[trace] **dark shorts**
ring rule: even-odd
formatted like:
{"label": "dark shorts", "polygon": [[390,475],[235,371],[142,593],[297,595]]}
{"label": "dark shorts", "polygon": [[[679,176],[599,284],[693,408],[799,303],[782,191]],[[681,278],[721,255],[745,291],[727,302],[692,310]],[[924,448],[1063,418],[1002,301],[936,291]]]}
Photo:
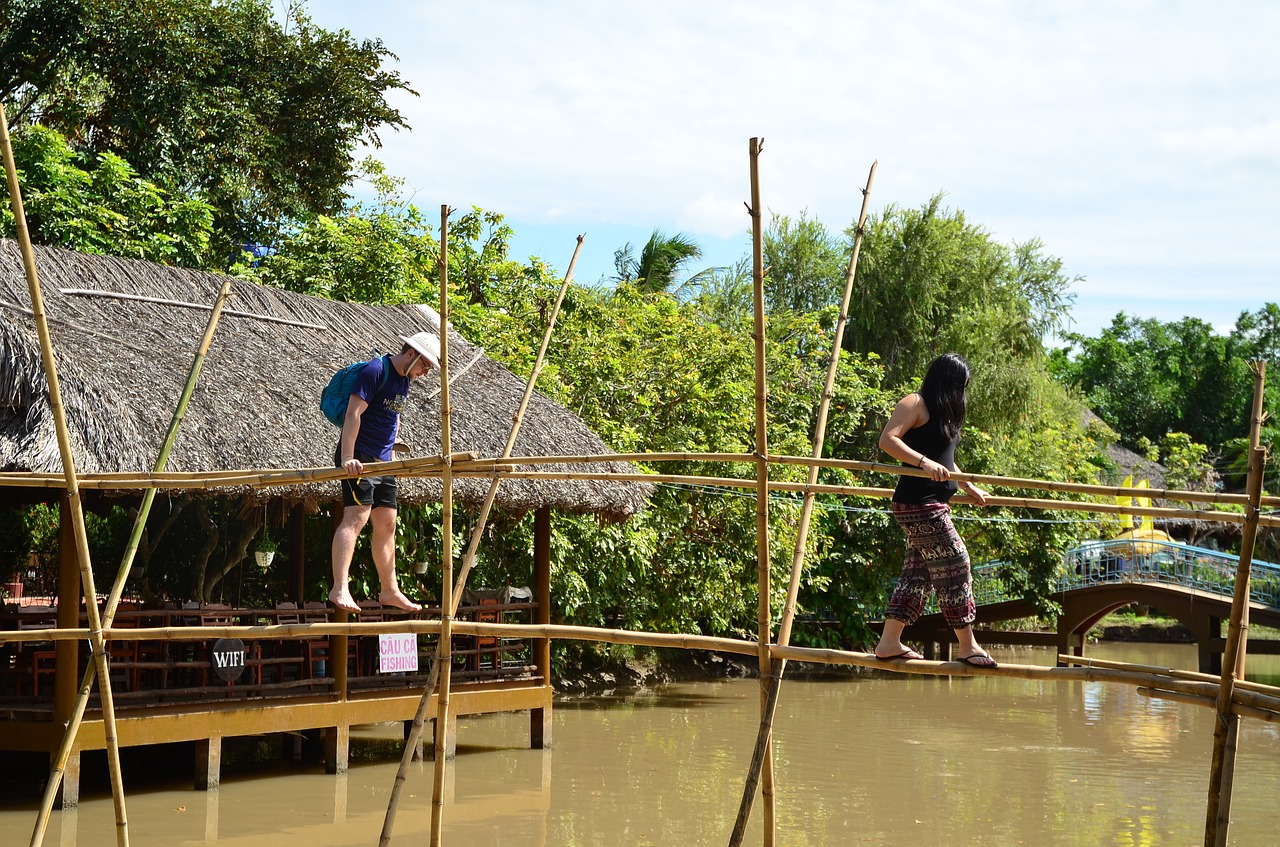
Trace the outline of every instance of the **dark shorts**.
{"label": "dark shorts", "polygon": [[[362,476],[357,478],[346,477],[341,480],[343,505],[348,507],[359,506],[371,506],[375,508],[397,508],[397,479],[393,476]],[[355,457],[363,463],[369,463],[379,461],[377,457],[357,451]],[[335,467],[341,467],[340,444],[335,447],[334,457]]]}

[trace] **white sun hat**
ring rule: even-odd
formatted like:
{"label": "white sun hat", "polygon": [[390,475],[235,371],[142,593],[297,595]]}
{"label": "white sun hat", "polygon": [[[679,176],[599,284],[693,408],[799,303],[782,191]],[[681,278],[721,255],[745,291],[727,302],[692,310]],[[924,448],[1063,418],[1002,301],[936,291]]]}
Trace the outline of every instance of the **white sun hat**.
{"label": "white sun hat", "polygon": [[427,331],[423,331],[408,337],[400,336],[401,340],[419,353],[430,362],[433,368],[439,369],[439,355],[440,347],[438,335]]}

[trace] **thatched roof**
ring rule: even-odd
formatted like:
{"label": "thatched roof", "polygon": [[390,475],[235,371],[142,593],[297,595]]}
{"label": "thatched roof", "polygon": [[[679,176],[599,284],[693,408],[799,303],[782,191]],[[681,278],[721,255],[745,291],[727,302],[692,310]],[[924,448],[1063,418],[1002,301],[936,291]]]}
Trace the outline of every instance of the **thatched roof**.
{"label": "thatched roof", "polygon": [[[400,349],[399,336],[438,330],[438,315],[428,307],[370,306],[320,299],[236,280],[167,465],[170,471],[330,467],[339,432],[319,413],[318,395],[334,371],[347,363]],[[118,258],[86,255],[55,248],[36,248],[43,302],[52,333],[63,402],[78,472],[147,471],[153,466],[208,320],[208,309],[72,293],[74,289],[212,305],[225,276]],[[62,473],[34,318],[17,243],[0,239],[0,470]],[[450,334],[452,449],[494,457],[501,455],[526,384],[453,330]],[[591,481],[504,480],[496,505],[520,512],[544,506],[622,519],[642,509],[652,489],[645,484]],[[593,455],[611,452],[578,417],[536,392],[526,412],[515,455]],[[411,456],[437,455],[440,447],[440,384],[432,375],[413,384],[399,433]],[[218,493],[316,503],[337,498],[337,482]],[[402,478],[399,495],[404,502],[440,501],[440,480]],[[483,479],[457,479],[454,498],[469,503],[481,503],[490,483]],[[604,472],[635,471],[632,465],[615,462],[547,469]],[[235,315],[231,311],[290,321],[286,323]]]}

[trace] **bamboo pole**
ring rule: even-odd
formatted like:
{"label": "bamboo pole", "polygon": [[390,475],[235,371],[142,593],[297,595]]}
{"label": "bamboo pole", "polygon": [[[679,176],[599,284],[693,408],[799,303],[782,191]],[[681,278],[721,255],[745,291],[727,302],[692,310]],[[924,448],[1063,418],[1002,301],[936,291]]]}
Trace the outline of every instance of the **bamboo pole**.
{"label": "bamboo pole", "polygon": [[[1216,708],[1216,698],[1209,696],[1201,696],[1177,693],[1140,687],[1135,690],[1140,695],[1158,699],[1163,699],[1208,708]],[[1237,702],[1233,708],[1236,715],[1243,717],[1250,717],[1267,722],[1280,723],[1280,712],[1243,705]]]}
{"label": "bamboo pole", "polygon": [[[1085,665],[1134,670],[1169,676],[1178,679],[1211,683],[1215,685],[1220,684],[1220,675],[1207,674],[1179,669],[1105,660],[1084,656],[1076,656],[1068,654],[1058,654],[1057,659],[1060,663]],[[1254,691],[1280,697],[1280,687],[1273,686],[1256,682],[1239,679],[1234,683],[1234,689]]]}
{"label": "bamboo pole", "polygon": [[[952,478],[982,484],[1021,488],[1041,489],[1064,493],[1090,494],[1104,497],[1135,496],[1190,502],[1225,503],[1247,505],[1247,495],[1167,489],[1151,489],[1132,486],[1111,486],[1010,477],[987,474],[956,473]],[[906,471],[915,471],[907,475],[927,477],[928,473],[893,464],[842,459],[817,459],[795,456],[772,456],[773,461],[786,464],[816,464],[827,467],[873,472],[900,474]]]}
{"label": "bamboo pole", "polygon": [[[440,647],[427,678],[394,781],[379,844],[384,847],[389,844],[393,831],[399,795],[406,780],[408,768],[421,736],[426,712],[439,675],[440,659]],[[534,366],[527,381],[526,388],[513,419],[513,423],[503,453],[504,459],[511,455],[538,377],[541,372],[553,329],[573,274],[584,238],[580,235],[552,310]],[[451,613],[455,614],[475,559],[480,541],[501,480],[493,478],[478,517],[455,584]]]}
{"label": "bamboo pole", "polygon": [[1233,713],[1232,693],[1236,679],[1244,674],[1242,656],[1246,653],[1250,572],[1258,525],[1258,517],[1266,458],[1266,450],[1259,446],[1262,420],[1261,401],[1265,378],[1265,362],[1256,361],[1251,364],[1255,379],[1254,414],[1251,424],[1248,488],[1250,503],[1247,519],[1244,523],[1232,607],[1222,665],[1221,687],[1217,699],[1217,711],[1206,814],[1205,847],[1225,847],[1228,839],[1236,746],[1239,729],[1238,716]]}
{"label": "bamboo pole", "polygon": [[[762,205],[759,176],[759,157],[763,147],[763,139],[754,136],[749,142],[750,185],[751,201],[748,211],[751,219],[753,283],[755,390],[755,444],[754,457],[756,472],[758,604],[757,629],[759,674],[762,682],[770,677],[772,659],[768,650],[772,636],[769,533],[769,464],[767,434],[767,401],[766,318],[763,290],[765,272],[763,257]],[[770,740],[766,738],[760,781],[764,806],[763,843],[765,847],[773,847],[775,834],[774,780]],[[761,715],[764,722],[768,713],[768,692],[761,687]],[[735,835],[741,840],[735,825]]]}
{"label": "bamboo pole", "polygon": [[[552,309],[535,362],[513,420],[512,426],[500,460],[505,461],[511,457],[523,422],[525,413],[539,376],[542,371],[556,321],[565,295],[572,280],[575,267],[585,236],[579,235],[565,276]],[[501,478],[494,477],[476,522],[468,547],[464,555],[458,579],[458,594],[465,588],[466,580],[474,563],[481,538],[496,495]]]}
{"label": "bamboo pole", "polygon": [[[1116,682],[1216,697],[1221,685],[1217,677],[1186,671],[1073,656],[1077,667],[1049,667],[1002,664],[997,668],[973,668],[957,661],[907,660],[891,663],[876,660],[873,653],[772,644],[769,652],[774,658],[824,664],[861,666],[879,671],[947,675],[962,675],[970,672],[1023,679]],[[223,637],[250,640],[267,640],[339,635],[355,636],[388,633],[440,634],[442,620],[408,618],[374,622],[333,622],[265,625],[134,627],[103,630],[108,640],[131,641],[151,640],[188,641]],[[457,620],[450,625],[455,634],[580,641],[680,649],[696,649],[757,657],[759,644],[751,640],[687,633],[672,633],[553,624],[497,623]],[[1280,709],[1280,688],[1259,683],[1238,683],[1232,691],[1237,702],[1262,708]],[[0,641],[38,640],[45,641],[85,640],[87,628],[49,628],[0,633]]]}
{"label": "bamboo pole", "polygon": [[[1243,524],[1246,516],[1239,513],[1157,507],[1122,506],[1117,504],[1067,500],[1054,500],[989,495],[986,500],[988,506],[998,506],[1127,515],[1150,515],[1156,517],[1180,517]],[[697,476],[674,474],[542,472],[510,472],[503,476],[522,479],[620,481],[686,484],[748,489],[756,487],[754,481],[738,478]],[[824,484],[812,485],[802,482],[770,481],[771,491],[790,491],[803,493],[807,490],[835,495],[880,498],[891,497],[894,489]],[[1280,517],[1259,518],[1259,526],[1280,526]],[[903,467],[901,475],[921,475],[916,469]],[[958,481],[970,478],[968,474],[957,473],[950,476]],[[953,501],[963,504],[970,501],[966,495],[960,495]]]}
{"label": "bamboo pole", "polygon": [[[120,472],[92,473],[79,476],[80,487],[114,490],[154,487],[169,488],[221,487],[231,485],[265,486],[330,481],[341,476],[333,467],[301,469],[276,469],[154,473]],[[514,478],[538,478],[512,468],[527,465],[677,461],[743,463],[756,461],[754,455],[706,453],[643,453],[572,456],[509,456],[504,459],[482,458],[473,453],[458,453],[453,456],[453,475],[501,473]],[[1060,493],[1089,494],[1107,498],[1138,495],[1181,502],[1198,502],[1247,505],[1247,495],[1099,485],[977,474],[955,473],[954,479],[1004,487],[1029,488]],[[838,468],[901,475],[927,476],[919,469],[863,461],[776,455],[768,457],[772,463]],[[373,463],[368,467],[379,472],[401,476],[438,476],[442,463],[438,456]],[[66,483],[60,475],[31,473],[0,473],[0,485],[22,487],[62,487]],[[1242,523],[1244,514],[1191,510],[1184,510],[1175,514]],[[682,475],[632,474],[615,477],[622,480],[648,480],[679,479]],[[591,479],[608,478],[597,474],[575,474],[571,472],[546,472],[552,475],[543,478]],[[1263,497],[1260,505],[1280,505],[1280,497]],[[1152,514],[1165,514],[1159,507],[1152,507]],[[201,486],[205,479],[215,484]]]}
{"label": "bamboo pole", "polygon": [[[453,491],[448,459],[443,477],[441,625],[436,664],[440,667],[434,754],[434,772],[430,844],[434,847],[441,845],[449,727],[448,720],[452,661],[451,646],[453,610],[452,584],[453,576]],[[440,304],[441,452],[447,458],[451,450],[450,395],[448,380],[448,343],[449,321],[448,276],[448,222],[450,208],[442,204],[440,238]],[[394,813],[389,806],[388,819],[394,819]]]}
{"label": "bamboo pole", "polygon": [[[97,664],[90,664],[85,670],[71,715],[66,727],[61,745],[54,758],[50,776],[46,786],[31,843],[35,847],[42,842],[57,794],[85,712],[97,672]],[[231,278],[223,283],[210,311],[210,316],[153,468],[157,473],[165,467],[210,346],[213,336],[231,289]],[[102,625],[105,630],[110,628],[124,590],[156,493],[155,487],[146,490],[132,529],[130,537],[102,614]]]}
{"label": "bamboo pole", "polygon": [[[843,291],[840,311],[833,339],[832,350],[815,428],[812,459],[821,460],[824,445],[826,424],[838,369],[838,365],[868,209],[869,195],[878,162],[872,164],[863,193],[863,199]],[[787,660],[780,659],[769,677],[764,710],[737,817],[730,841],[731,847],[738,847],[742,842],[760,775],[771,741],[771,732]],[[794,617],[808,534],[816,493],[811,487],[817,484],[819,465],[810,463],[808,471],[787,593],[777,643],[784,646],[788,644]]]}
{"label": "bamboo pole", "polygon": [[[31,302],[41,346],[41,354],[48,384],[50,403],[55,420],[58,445],[66,479],[67,494],[89,624],[91,649],[102,681],[101,699],[116,820],[116,841],[122,847],[129,844],[127,817],[119,759],[114,710],[101,625],[87,539],[87,532],[53,349],[34,254],[26,221],[7,122],[7,116],[0,104],[0,141],[18,242],[20,246]],[[37,831],[33,836],[33,843],[38,844],[43,832]]]}
{"label": "bamboo pole", "polygon": [[[67,288],[59,289],[61,294],[99,297],[111,299],[139,301],[199,310],[210,310],[210,306],[206,304],[155,297],[89,289]],[[243,317],[290,326],[325,331],[329,330],[327,326],[236,310],[226,309],[223,314],[239,317]]]}
{"label": "bamboo pole", "polygon": [[[113,490],[161,488],[266,487],[293,484],[333,481],[344,477],[341,469],[324,467],[289,469],[241,469],[183,472],[143,472],[133,471],[87,474],[82,478],[80,487]],[[378,474],[404,476],[425,476],[440,475],[444,462],[437,456],[367,463],[366,468]],[[453,466],[472,474],[490,474],[505,469],[496,459],[483,458],[471,452],[453,454],[450,458]],[[42,473],[0,473],[0,484],[24,487],[63,487],[64,483],[57,475]]]}
{"label": "bamboo pole", "polygon": [[[237,476],[227,475],[240,472],[214,472],[212,479],[202,480],[199,474],[177,476],[168,474],[136,475],[129,480],[107,481],[100,479],[82,487],[116,490],[156,488],[161,489],[210,489],[230,487],[263,487],[308,483],[337,479],[341,470],[326,468],[279,471],[263,471]],[[504,477],[514,479],[577,480],[683,484],[754,489],[757,482],[748,479],[675,474],[516,471],[510,465],[529,463],[521,457],[511,457],[505,460],[477,460],[456,466],[453,477]],[[1246,517],[1243,513],[1161,507],[1122,506],[1114,503],[994,496],[987,497],[987,505],[1125,515],[1139,515],[1244,524]],[[891,497],[892,489],[779,481],[771,481],[771,491],[815,492],[846,496]],[[372,464],[371,468],[382,473],[433,478],[441,474],[440,465],[430,465],[430,472],[423,472],[424,460],[412,459]],[[1053,491],[1068,491],[1077,484],[1040,480],[1038,487]],[[33,475],[0,475],[0,485],[21,484]],[[999,477],[958,473],[952,475],[957,481],[1003,479]],[[1259,527],[1280,527],[1280,516],[1258,516]],[[918,469],[883,466],[886,472],[902,475],[923,475]],[[962,494],[956,502],[964,504],[965,498]]]}
{"label": "bamboo pole", "polygon": [[[1247,495],[1226,493],[1077,483],[985,474],[958,474],[955,478],[979,484],[1051,490],[1066,493],[1090,494],[1110,498],[1121,496],[1138,496],[1179,501],[1247,505]],[[652,453],[637,452],[629,453],[511,457],[505,461],[511,465],[534,464],[577,464],[611,462],[646,462],[671,461],[749,463],[755,460],[754,454],[675,452]],[[926,477],[927,473],[917,469],[894,464],[859,460],[775,454],[769,457],[773,463],[846,469],[850,470]],[[1262,505],[1280,505],[1280,496],[1263,496]]]}
{"label": "bamboo pole", "polygon": [[[769,653],[777,659],[864,667],[880,671],[946,676],[983,674],[1041,681],[1082,681],[1133,685],[1215,700],[1220,689],[1218,677],[1181,670],[1069,656],[1079,667],[1022,666],[1005,663],[994,669],[975,669],[955,661],[915,660],[886,664],[869,653],[773,644]],[[758,656],[758,645],[753,641],[704,635],[596,628],[566,625],[452,621],[451,628],[454,634],[516,638],[563,640],[730,653],[745,656]],[[146,640],[189,641],[223,637],[262,640],[341,635],[351,636],[406,632],[423,635],[440,635],[442,620],[406,619],[363,623],[314,623],[202,627],[196,626],[108,629],[103,634],[109,640],[131,641]],[[1236,683],[1232,696],[1237,708],[1280,712],[1280,688],[1256,683]],[[27,640],[55,641],[84,640],[88,629],[51,629],[0,632],[0,642]]]}

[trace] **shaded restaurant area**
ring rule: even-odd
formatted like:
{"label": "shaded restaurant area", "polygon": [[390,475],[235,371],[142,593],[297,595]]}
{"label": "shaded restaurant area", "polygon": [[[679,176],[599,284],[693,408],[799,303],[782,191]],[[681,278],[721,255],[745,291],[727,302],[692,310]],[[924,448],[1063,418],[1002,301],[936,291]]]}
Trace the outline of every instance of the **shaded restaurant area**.
{"label": "shaded restaurant area", "polygon": [[[342,509],[337,482],[311,478],[330,467],[338,432],[317,409],[318,395],[335,369],[398,347],[399,337],[442,328],[432,308],[332,302],[197,271],[37,246],[35,255],[59,360],[59,380],[89,533],[99,615],[126,543],[116,525],[131,523],[144,499],[137,479],[154,466],[175,408],[182,408],[181,424],[126,581],[105,645],[118,746],[194,742],[194,785],[216,788],[222,738],[274,733],[317,734],[330,772],[345,772],[352,726],[413,720],[439,644],[433,632],[408,632],[410,621],[441,621],[441,474],[413,471],[413,458],[441,455],[440,384],[415,385],[401,414],[398,551],[401,586],[424,609],[415,615],[380,605],[368,546],[357,547],[352,588],[361,612],[349,615],[322,602],[331,581],[329,543]],[[0,410],[0,522],[37,514],[49,541],[39,550],[0,547],[0,751],[57,752],[91,660],[86,638],[52,638],[51,630],[85,630],[90,624],[37,333],[29,316],[0,324],[0,382],[9,401]],[[644,507],[651,485],[604,479],[496,478],[459,462],[451,487],[455,519],[464,527],[495,489],[494,516],[472,580],[452,619],[485,623],[551,624],[554,517],[558,511],[621,522]],[[601,456],[612,452],[576,416],[536,392],[521,410],[524,382],[451,329],[448,344],[459,367],[450,383],[453,457],[500,456],[514,419],[525,414],[513,456]],[[552,698],[549,639],[453,633],[448,718],[497,712],[528,712],[531,747],[549,744]],[[62,804],[77,802],[80,752],[108,748],[99,683],[95,682],[62,781]],[[198,349],[211,304],[225,286],[232,293],[185,407],[186,360]],[[15,243],[0,240],[0,303],[27,303],[22,263]],[[595,461],[571,469],[604,475],[635,471],[623,462]]]}

